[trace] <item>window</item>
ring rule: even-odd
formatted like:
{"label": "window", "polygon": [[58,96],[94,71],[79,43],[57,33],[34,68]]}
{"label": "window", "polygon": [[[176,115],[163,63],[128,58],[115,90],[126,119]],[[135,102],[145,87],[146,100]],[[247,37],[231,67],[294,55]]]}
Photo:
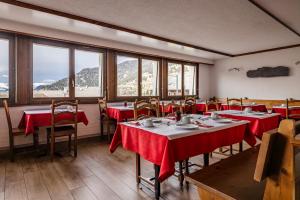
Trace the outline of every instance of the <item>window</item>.
{"label": "window", "polygon": [[184,91],[185,95],[196,95],[196,66],[190,65],[184,65]]}
{"label": "window", "polygon": [[117,96],[138,96],[138,67],[139,63],[138,58],[133,57],[123,56],[117,55]]}
{"label": "window", "polygon": [[78,97],[96,97],[103,96],[103,72],[103,53],[89,51],[77,50],[76,48],[75,53],[75,96]]}
{"label": "window", "polygon": [[182,66],[181,64],[173,63],[168,63],[168,96],[181,96],[182,94]]}
{"label": "window", "polygon": [[9,40],[0,38],[0,98],[9,98]]}
{"label": "window", "polygon": [[158,96],[159,94],[159,87],[158,89],[159,83],[159,65],[158,61],[146,59],[142,59],[142,82],[141,86],[142,96]]}
{"label": "window", "polygon": [[34,43],[33,46],[33,97],[36,98],[59,97],[69,97],[69,49],[60,47],[38,44]]}

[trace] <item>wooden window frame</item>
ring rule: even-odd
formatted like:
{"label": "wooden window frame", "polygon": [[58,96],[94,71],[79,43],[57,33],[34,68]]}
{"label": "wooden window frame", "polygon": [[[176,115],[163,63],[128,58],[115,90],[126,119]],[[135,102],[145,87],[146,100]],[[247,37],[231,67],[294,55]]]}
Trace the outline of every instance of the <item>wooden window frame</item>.
{"label": "wooden window frame", "polygon": [[[161,98],[161,89],[160,91],[161,85],[161,59],[154,57],[136,54],[118,51],[116,52],[115,53],[115,72],[114,76],[116,77],[115,80],[115,97],[114,101],[134,101],[137,99],[147,99],[151,97],[154,97]],[[117,87],[118,89],[117,67],[118,69],[117,59],[118,56],[124,56],[138,59],[138,95],[136,96],[120,96],[116,95],[118,94]],[[157,61],[158,63],[158,88],[158,95],[156,96],[142,96],[142,87],[141,89],[142,81],[142,59]]]}
{"label": "wooden window frame", "polygon": [[[14,34],[4,33],[0,33],[0,39],[8,40],[9,42],[9,54],[8,73],[8,79],[9,79],[8,83],[9,91],[8,89],[9,97],[7,98],[0,98],[1,100],[6,99],[7,99],[10,104],[14,104],[15,98],[16,87],[15,82],[15,74],[16,70],[15,65],[15,38]],[[2,107],[2,102],[1,105]]]}
{"label": "wooden window frame", "polygon": [[[71,100],[76,99],[80,100],[80,103],[96,103],[98,98],[104,97],[105,93],[106,83],[106,75],[105,77],[106,69],[106,52],[104,49],[93,47],[78,45],[75,44],[56,41],[46,39],[32,38],[30,44],[30,99],[30,103],[35,104],[50,104],[52,99],[60,101],[67,100]],[[37,98],[33,97],[33,44],[47,45],[45,46],[64,48],[68,49],[69,53],[69,97],[55,97]],[[76,97],[75,94],[75,84],[73,85],[73,81],[75,82],[75,49],[79,50],[95,52],[104,54],[103,55],[103,68],[102,72],[103,80],[102,88],[103,92],[102,91],[103,96],[95,97]]]}
{"label": "wooden window frame", "polygon": [[[185,97],[195,96],[198,97],[199,93],[199,87],[198,83],[199,77],[199,65],[196,63],[182,61],[176,60],[167,59],[165,67],[166,67],[165,74],[166,84],[164,89],[166,90],[166,98],[167,100],[174,99],[179,100],[177,99],[182,99]],[[168,81],[168,69],[169,63],[178,64],[182,65],[181,66],[181,73],[182,77],[181,84],[181,95],[169,95]],[[196,81],[195,79],[196,87],[196,94],[194,95],[185,95],[184,78],[184,66],[186,65],[195,66],[196,68]]]}

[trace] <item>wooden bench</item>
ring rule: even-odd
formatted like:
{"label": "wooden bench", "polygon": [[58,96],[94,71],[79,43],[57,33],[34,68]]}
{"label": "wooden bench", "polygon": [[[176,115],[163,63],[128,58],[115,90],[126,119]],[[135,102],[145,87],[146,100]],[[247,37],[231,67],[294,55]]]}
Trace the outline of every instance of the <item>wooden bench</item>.
{"label": "wooden bench", "polygon": [[[289,200],[300,199],[299,189],[300,185],[296,173],[299,174],[300,168],[300,155],[296,155],[297,149],[300,143],[295,136],[298,131],[300,126],[300,122],[296,124],[294,120],[283,120],[278,129],[264,133],[261,145],[247,150],[234,156],[228,158],[186,176],[186,180],[194,184],[198,187],[199,196],[201,200],[227,200],[231,199],[244,200],[254,200],[258,199],[271,200]],[[298,165],[299,170],[296,169]]]}

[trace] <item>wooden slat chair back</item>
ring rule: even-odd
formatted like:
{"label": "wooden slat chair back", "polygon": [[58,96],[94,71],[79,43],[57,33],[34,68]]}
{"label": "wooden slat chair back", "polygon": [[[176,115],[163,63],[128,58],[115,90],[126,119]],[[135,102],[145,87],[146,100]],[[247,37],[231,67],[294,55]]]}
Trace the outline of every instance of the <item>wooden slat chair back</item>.
{"label": "wooden slat chair back", "polygon": [[99,118],[100,122],[100,131],[101,137],[102,137],[104,133],[104,127],[106,127],[107,133],[108,142],[112,141],[111,140],[110,128],[112,124],[116,124],[114,120],[110,118],[107,114],[107,103],[106,98],[98,98],[98,104],[100,116]]}
{"label": "wooden slat chair back", "polygon": [[134,103],[134,120],[140,120],[151,117],[152,116],[159,117],[159,103],[154,104],[150,104],[150,103],[144,100],[136,100]]}
{"label": "wooden slat chair back", "polygon": [[243,99],[241,98],[227,98],[226,102],[227,102],[228,109],[231,110],[231,106],[232,106],[236,105],[241,107],[241,110],[243,110]]}
{"label": "wooden slat chair back", "polygon": [[184,101],[183,108],[184,113],[189,114],[196,114],[196,98],[194,97],[186,97]]}
{"label": "wooden slat chair back", "polygon": [[[151,104],[153,104],[157,106],[158,104],[159,109],[160,107],[160,101],[159,97],[150,97],[148,102]],[[158,114],[158,116],[161,116],[160,111],[160,109],[159,110],[158,108],[159,113]],[[153,114],[157,115],[156,113]]]}
{"label": "wooden slat chair back", "polygon": [[9,109],[7,100],[3,100],[3,104],[6,116],[8,127],[9,136],[10,154],[10,160],[13,161],[14,161],[15,152],[14,139],[15,136],[24,135],[25,135],[25,130],[17,128],[13,128],[11,119]]}
{"label": "wooden slat chair back", "polygon": [[[175,102],[173,99],[172,101],[166,104],[164,103],[166,102],[162,102],[162,117],[175,116],[176,112],[177,111],[181,111],[179,112],[183,113],[183,106],[181,101],[178,102],[180,103],[175,103]],[[169,113],[168,113],[165,111],[169,108],[171,108],[171,112]]]}
{"label": "wooden slat chair back", "polygon": [[286,119],[291,119],[300,120],[300,114],[292,114],[290,108],[292,106],[296,106],[294,105],[300,106],[300,100],[292,99],[286,99]]}
{"label": "wooden slat chair back", "polygon": [[48,128],[48,133],[47,142],[49,147],[49,142],[51,142],[50,145],[50,152],[51,160],[53,160],[55,148],[55,141],[57,137],[63,137],[68,136],[69,138],[68,144],[69,150],[70,153],[71,151],[72,136],[74,136],[73,147],[74,153],[74,157],[77,157],[77,140],[78,108],[78,100],[75,100],[75,102],[68,101],[58,102],[57,103],[53,100],[52,99],[51,110],[51,127],[50,132]]}
{"label": "wooden slat chair back", "polygon": [[261,145],[250,149],[221,161],[187,176],[187,180],[197,185],[200,199],[205,200],[213,200],[211,199],[226,200],[232,199],[245,200],[259,199],[270,200],[283,200],[281,199],[293,200],[300,199],[299,193],[300,189],[299,179],[300,169],[295,167],[300,165],[300,157],[295,154],[300,153],[294,149],[297,147],[297,140],[295,140],[295,136],[300,129],[300,123],[293,120],[283,120],[280,124],[279,128],[265,133],[264,132]]}
{"label": "wooden slat chair back", "polygon": [[205,103],[206,108],[206,112],[219,111],[220,110],[219,105],[220,104],[216,101],[210,101],[206,100],[206,105]]}

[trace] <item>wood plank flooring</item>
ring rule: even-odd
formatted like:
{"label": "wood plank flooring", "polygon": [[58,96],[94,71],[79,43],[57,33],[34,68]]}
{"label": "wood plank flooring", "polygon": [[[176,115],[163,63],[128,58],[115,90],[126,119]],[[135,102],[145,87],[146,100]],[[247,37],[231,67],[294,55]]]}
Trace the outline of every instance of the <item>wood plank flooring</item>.
{"label": "wood plank flooring", "polygon": [[[56,157],[53,163],[48,157],[36,158],[32,155],[28,155],[16,156],[16,160],[13,164],[8,160],[4,158],[0,158],[0,200],[63,200],[67,199],[84,200],[145,200],[154,199],[154,193],[148,188],[143,186],[141,189],[137,187],[135,179],[135,154],[124,150],[120,148],[113,154],[109,153],[107,142],[90,141],[79,145],[78,150],[78,158],[74,159],[72,156]],[[174,175],[162,183],[162,192],[161,199],[170,200],[176,199],[185,200],[197,200],[198,196],[196,188],[191,184],[188,189],[185,185],[181,191],[177,178]],[[142,159],[142,175],[152,177],[154,172],[153,165],[147,161]],[[191,160],[198,164],[202,164],[202,156],[197,156]],[[210,162],[217,162],[222,156],[214,154],[213,158],[210,158]]]}

